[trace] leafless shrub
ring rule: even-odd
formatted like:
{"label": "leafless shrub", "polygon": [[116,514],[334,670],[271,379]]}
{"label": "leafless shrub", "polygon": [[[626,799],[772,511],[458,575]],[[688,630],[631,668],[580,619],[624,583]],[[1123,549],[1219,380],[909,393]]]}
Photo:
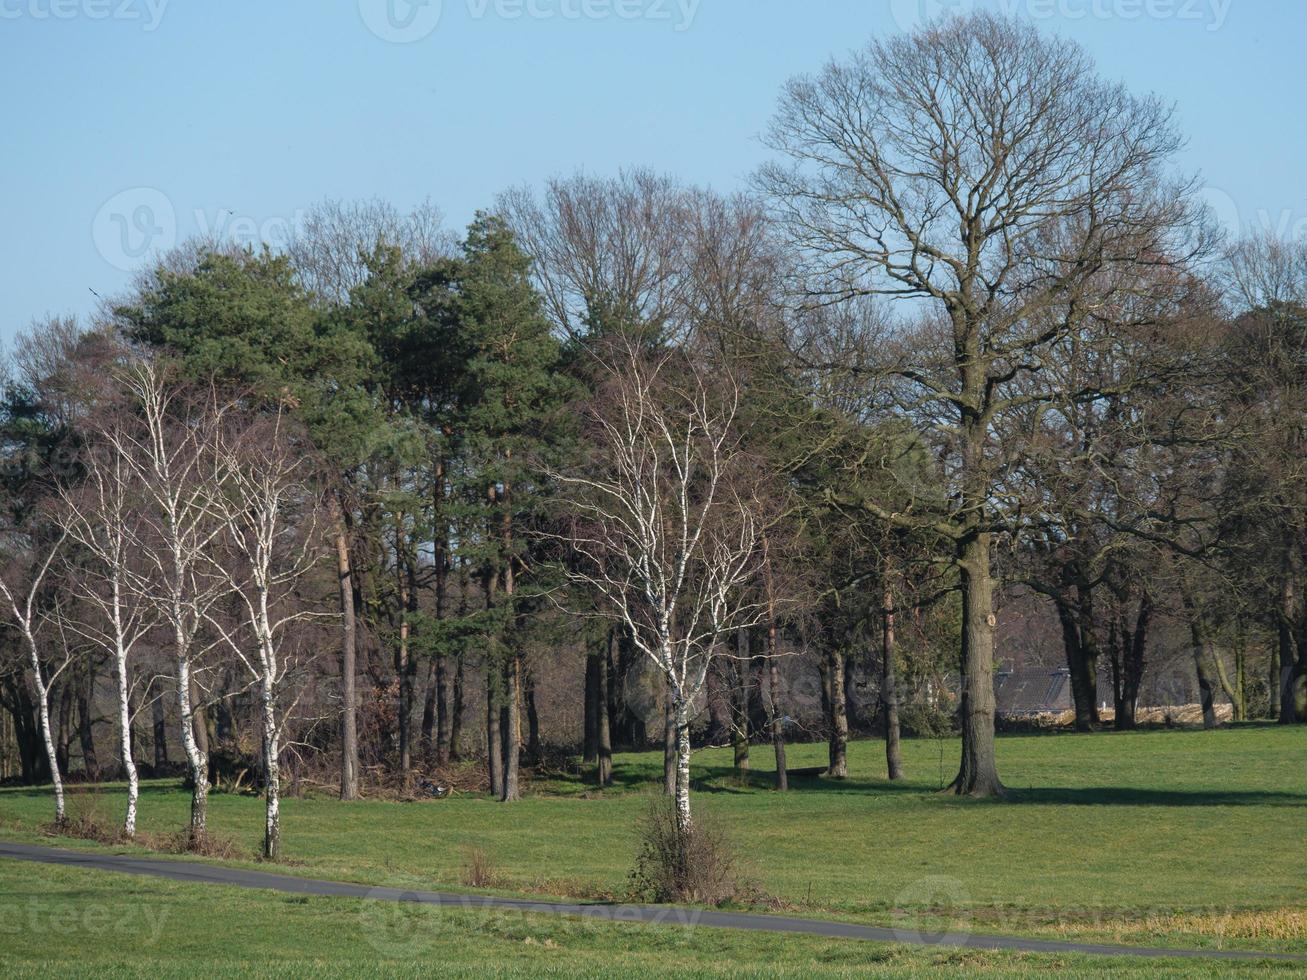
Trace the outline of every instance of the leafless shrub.
{"label": "leafless shrub", "polygon": [[630,876],[630,887],[634,901],[685,902],[716,905],[738,902],[752,904],[764,898],[761,891],[741,873],[741,859],[721,826],[701,813],[685,832],[679,828],[674,803],[666,797],[652,801],[639,823],[637,831],[639,846],[636,864]]}
{"label": "leafless shrub", "polygon": [[68,794],[67,816],[62,824],[56,823],[47,824],[44,829],[47,834],[99,842],[109,844],[121,842],[124,838],[121,826],[114,819],[103,795],[97,791],[75,791]]}
{"label": "leafless shrub", "polygon": [[138,835],[138,840],[150,849],[171,854],[188,854],[225,860],[248,858],[249,854],[245,852],[228,836],[215,833],[207,828],[203,834],[195,835],[188,828],[178,831],[156,835]]}
{"label": "leafless shrub", "polygon": [[486,851],[482,848],[477,846],[470,846],[465,849],[463,871],[461,880],[464,885],[475,888],[492,888],[500,881],[500,875]]}

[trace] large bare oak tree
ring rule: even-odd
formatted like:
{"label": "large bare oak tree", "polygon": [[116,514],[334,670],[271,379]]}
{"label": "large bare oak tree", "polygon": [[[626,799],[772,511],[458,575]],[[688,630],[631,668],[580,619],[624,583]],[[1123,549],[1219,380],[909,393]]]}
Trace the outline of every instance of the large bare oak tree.
{"label": "large bare oak tree", "polygon": [[[1180,261],[1190,248],[1190,184],[1169,180],[1165,167],[1181,145],[1169,107],[1152,98],[1139,98],[1098,77],[1087,55],[1072,42],[1049,37],[1018,21],[975,13],[872,44],[812,76],[792,80],[785,89],[767,140],[783,159],[762,169],[759,181],[807,262],[807,299],[824,304],[873,293],[898,297],[938,324],[916,347],[904,347],[887,368],[905,392],[901,406],[946,444],[952,484],[949,510],[929,518],[932,530],[952,541],[962,591],[962,760],[953,788],[960,794],[989,797],[1003,792],[994,753],[994,576],[991,564],[991,539],[1002,523],[992,495],[1004,448],[995,432],[1006,414],[1033,400],[1055,401],[1065,393],[1031,384],[1048,352],[1077,327],[1084,310],[1102,302],[1112,268]],[[879,520],[919,528],[922,518],[877,507],[868,507]]]}

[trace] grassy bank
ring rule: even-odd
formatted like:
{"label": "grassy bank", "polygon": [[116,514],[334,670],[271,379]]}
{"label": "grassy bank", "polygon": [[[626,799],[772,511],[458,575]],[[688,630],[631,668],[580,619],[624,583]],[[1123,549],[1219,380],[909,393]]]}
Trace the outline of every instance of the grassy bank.
{"label": "grassy bank", "polygon": [[[1307,728],[1238,726],[1217,731],[1163,731],[1132,734],[1009,736],[999,740],[1000,769],[1013,793],[1002,804],[959,800],[937,793],[956,765],[956,743],[910,740],[904,744],[908,781],[892,785],[882,780],[882,744],[871,741],[851,745],[849,780],[800,779],[787,795],[768,789],[770,752],[754,746],[752,779],[741,782],[731,771],[728,750],[696,753],[695,804],[730,829],[761,888],[790,911],[877,923],[903,919],[937,926],[959,921],[977,931],[1144,944],[1307,951],[1307,852],[1296,846],[1307,798]],[[481,847],[496,870],[495,891],[582,897],[622,896],[633,860],[635,821],[657,789],[662,757],[648,753],[617,756],[615,788],[600,793],[580,779],[561,778],[532,784],[529,798],[508,806],[471,794],[413,804],[369,801],[346,804],[325,796],[290,799],[284,805],[285,871],[347,880],[435,888],[462,887],[468,848]],[[219,793],[212,798],[211,826],[252,863],[261,830],[261,800]],[[0,837],[37,841],[51,810],[48,791],[0,790]],[[151,783],[142,794],[141,825],[146,832],[171,832],[185,823],[189,797],[174,783]],[[120,787],[79,794],[70,809],[114,820],[123,802]],[[821,764],[824,745],[791,747],[794,768]]]}

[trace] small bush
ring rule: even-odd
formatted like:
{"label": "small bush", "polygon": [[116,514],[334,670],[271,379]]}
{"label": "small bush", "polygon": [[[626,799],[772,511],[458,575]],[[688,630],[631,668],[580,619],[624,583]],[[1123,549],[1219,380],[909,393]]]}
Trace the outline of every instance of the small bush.
{"label": "small bush", "polygon": [[118,843],[122,838],[121,824],[116,822],[105,799],[98,790],[69,791],[66,796],[66,817],[63,824],[50,823],[45,827],[48,834],[89,840],[105,843]]}
{"label": "small bush", "polygon": [[636,865],[630,876],[631,890],[635,900],[658,902],[687,902],[716,905],[739,901],[752,902],[760,898],[759,890],[741,877],[739,858],[723,830],[710,818],[701,813],[695,817],[688,839],[682,842],[677,826],[674,801],[665,797],[652,802],[638,825],[638,851]]}
{"label": "small bush", "polygon": [[231,859],[247,857],[231,838],[210,832],[197,839],[192,839],[188,828],[158,836],[138,834],[139,842],[154,850],[176,854],[187,854],[222,859]]}
{"label": "small bush", "polygon": [[462,883],[468,887],[483,888],[493,887],[499,880],[498,873],[486,852],[480,847],[472,846],[465,849],[465,856],[462,879]]}

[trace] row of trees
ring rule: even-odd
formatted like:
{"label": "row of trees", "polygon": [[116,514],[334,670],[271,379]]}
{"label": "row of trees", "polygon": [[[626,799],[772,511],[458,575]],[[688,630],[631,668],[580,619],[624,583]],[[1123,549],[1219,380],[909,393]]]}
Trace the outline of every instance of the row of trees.
{"label": "row of trees", "polygon": [[1255,705],[1287,722],[1307,718],[1307,604],[1303,603],[1302,383],[1307,366],[1307,249],[1263,237],[1223,247],[1173,160],[1181,142],[1168,107],[1098,79],[1082,50],[1015,22],[975,14],[879,43],[787,86],[767,141],[777,153],[751,193],[725,197],[644,171],[565,178],[505,194],[454,243],[428,207],[406,215],[380,203],[320,205],[286,254],[249,253],[199,241],[165,258],[86,330],[58,320],[33,330],[14,354],[4,413],[10,666],[0,680],[28,779],[59,778],[76,713],[84,768],[94,769],[97,670],[111,668],[117,753],[132,790],[124,830],[135,829],[137,715],[151,711],[156,765],[166,761],[170,721],[194,791],[191,836],[202,838],[212,757],[256,765],[267,800],[266,853],[277,855],[280,764],[338,781],[341,797],[471,755],[485,759],[487,790],[506,802],[521,795],[523,765],[570,738],[540,731],[540,708],[575,707],[598,784],[610,781],[613,742],[662,741],[681,831],[689,832],[691,728],[706,709],[745,767],[752,736],[771,742],[785,789],[784,748],[802,713],[797,678],[814,675],[832,777],[844,776],[852,662],[875,654],[873,688],[891,779],[899,776],[899,715],[927,704],[946,717],[955,692],[963,750],[953,790],[982,797],[1003,792],[994,750],[996,637],[1004,604],[1040,596],[1057,626],[1036,638],[1064,650],[1079,729],[1099,725],[1099,665],[1110,669],[1116,727],[1131,728],[1151,650],[1165,631],[1184,630],[1207,724],[1223,689],[1242,718]]}

